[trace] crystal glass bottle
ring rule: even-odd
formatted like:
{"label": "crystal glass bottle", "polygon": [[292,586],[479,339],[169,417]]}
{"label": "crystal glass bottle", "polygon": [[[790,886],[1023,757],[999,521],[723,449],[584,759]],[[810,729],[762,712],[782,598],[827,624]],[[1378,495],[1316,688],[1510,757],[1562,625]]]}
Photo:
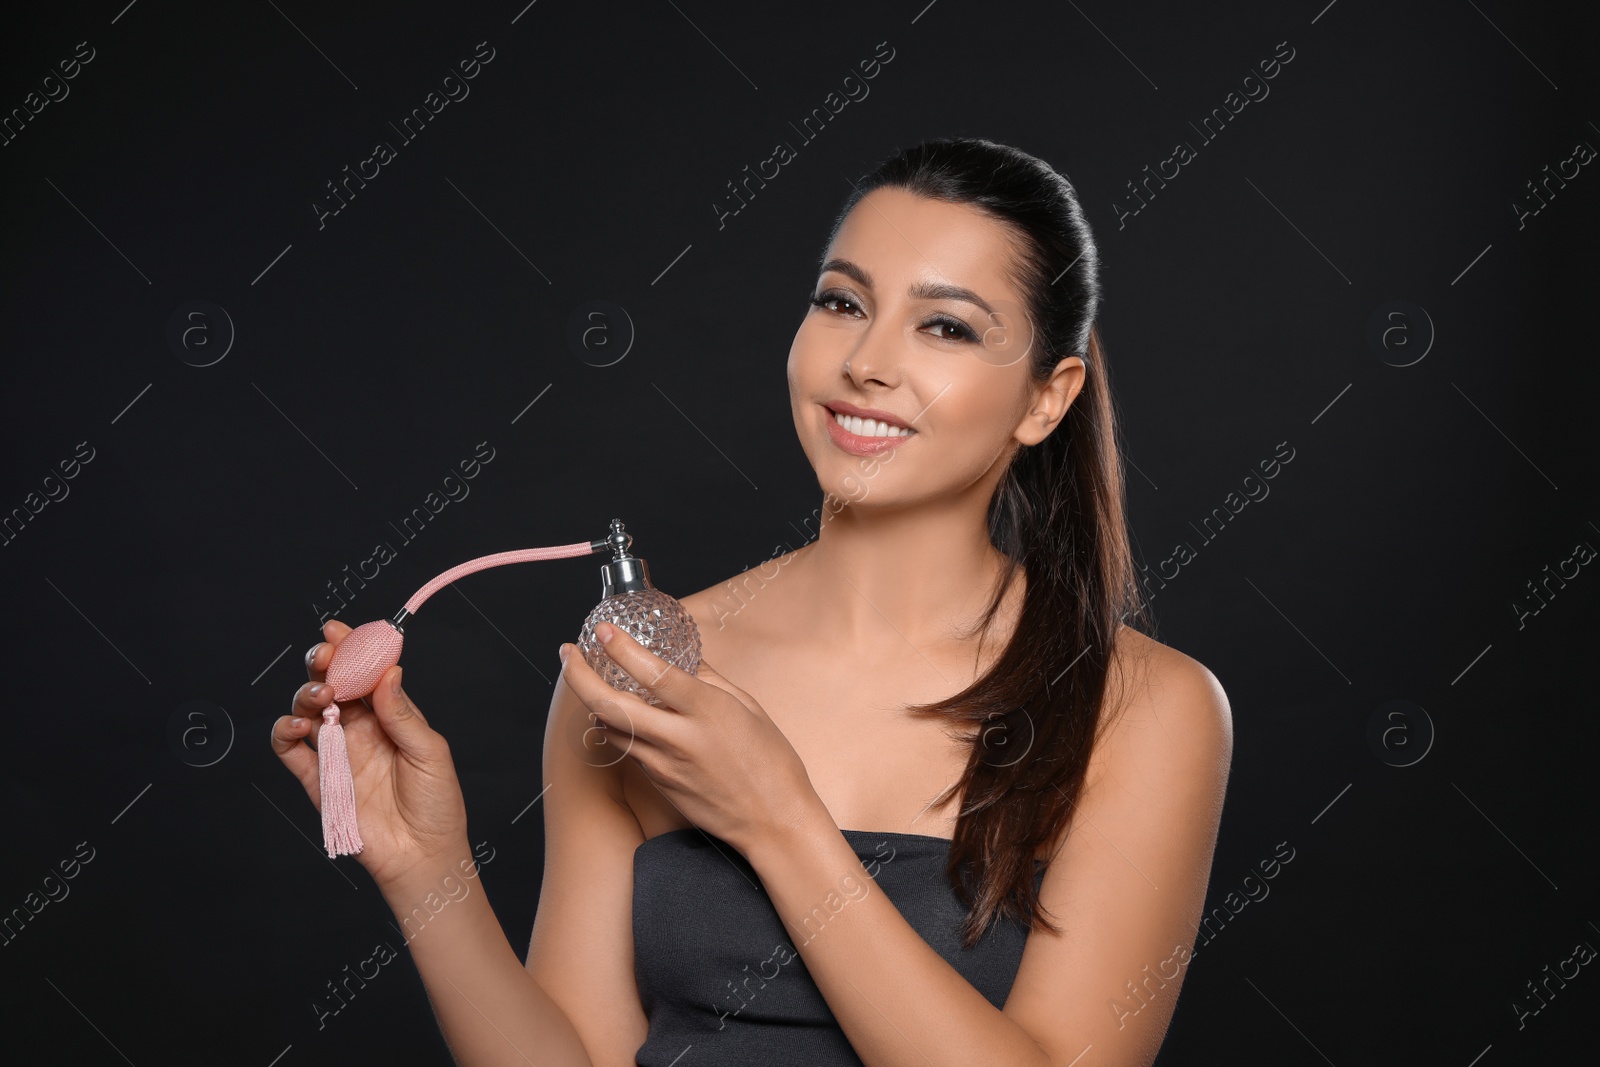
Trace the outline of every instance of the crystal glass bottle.
{"label": "crystal glass bottle", "polygon": [[621,519],[612,519],[608,539],[615,555],[601,568],[602,598],[583,624],[577,644],[587,663],[614,688],[637,695],[654,706],[662,703],[609,657],[593,632],[600,621],[612,623],[657,656],[693,675],[699,672],[702,648],[701,637],[692,616],[678,600],[656,588],[651,582],[646,560],[628,554],[633,538],[624,531]]}

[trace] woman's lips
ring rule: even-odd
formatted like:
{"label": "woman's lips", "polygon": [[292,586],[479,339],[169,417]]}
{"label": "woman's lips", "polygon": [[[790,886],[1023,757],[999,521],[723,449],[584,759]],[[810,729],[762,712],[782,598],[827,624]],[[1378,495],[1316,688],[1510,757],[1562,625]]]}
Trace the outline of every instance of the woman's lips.
{"label": "woman's lips", "polygon": [[915,430],[911,434],[881,437],[858,435],[850,432],[840,425],[832,411],[823,407],[827,422],[827,430],[832,441],[841,449],[851,454],[861,456],[881,454],[907,442],[916,436]]}

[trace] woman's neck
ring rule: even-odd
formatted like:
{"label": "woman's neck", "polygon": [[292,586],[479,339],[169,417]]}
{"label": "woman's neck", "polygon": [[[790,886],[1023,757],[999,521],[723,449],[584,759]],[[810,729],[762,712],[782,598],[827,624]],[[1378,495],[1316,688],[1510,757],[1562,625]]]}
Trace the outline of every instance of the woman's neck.
{"label": "woman's neck", "polygon": [[799,583],[809,622],[808,629],[861,650],[903,648],[907,642],[920,649],[963,638],[984,611],[1006,567],[1006,558],[989,540],[985,515],[969,507],[866,509],[847,505],[823,523],[817,539],[796,554],[809,580]]}

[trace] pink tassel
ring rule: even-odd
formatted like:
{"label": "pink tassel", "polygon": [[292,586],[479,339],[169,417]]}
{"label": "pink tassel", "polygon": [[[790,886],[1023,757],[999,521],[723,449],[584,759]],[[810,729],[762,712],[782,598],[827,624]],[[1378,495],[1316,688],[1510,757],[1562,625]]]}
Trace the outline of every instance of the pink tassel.
{"label": "pink tassel", "polygon": [[325,844],[329,858],[361,852],[363,845],[358,831],[354,785],[338,706],[335,702],[322,711],[324,724],[318,735],[318,759],[321,790],[321,813]]}

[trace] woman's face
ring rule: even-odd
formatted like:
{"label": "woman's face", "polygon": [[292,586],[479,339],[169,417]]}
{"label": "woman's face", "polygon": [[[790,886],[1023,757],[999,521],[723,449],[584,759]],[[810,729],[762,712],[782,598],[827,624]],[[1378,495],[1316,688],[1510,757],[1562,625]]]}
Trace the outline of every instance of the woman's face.
{"label": "woman's face", "polygon": [[[794,338],[787,367],[793,417],[799,438],[824,490],[852,503],[903,504],[975,490],[986,503],[1017,446],[1041,441],[1065,412],[1082,381],[1081,360],[1065,360],[1046,388],[1030,378],[1034,354],[1023,297],[1005,272],[1017,253],[1007,225],[970,207],[923,198],[897,188],[880,188],[858,202],[839,229],[812,295],[821,306],[810,306]],[[879,411],[910,434],[855,422],[840,427],[835,411]]]}

